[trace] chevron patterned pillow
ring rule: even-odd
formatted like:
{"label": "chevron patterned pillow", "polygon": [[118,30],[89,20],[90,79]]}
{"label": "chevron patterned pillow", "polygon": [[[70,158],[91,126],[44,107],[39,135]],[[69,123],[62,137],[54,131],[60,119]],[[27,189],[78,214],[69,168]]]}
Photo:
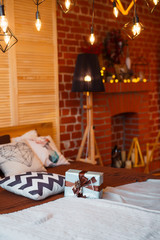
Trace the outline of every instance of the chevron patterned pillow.
{"label": "chevron patterned pillow", "polygon": [[61,175],[51,173],[39,172],[27,172],[22,174],[11,176],[6,177],[2,179],[0,179],[0,187],[1,187],[7,190],[16,194],[21,195],[34,200],[39,200],[47,198],[49,196],[57,194],[63,192],[64,190],[65,177]]}

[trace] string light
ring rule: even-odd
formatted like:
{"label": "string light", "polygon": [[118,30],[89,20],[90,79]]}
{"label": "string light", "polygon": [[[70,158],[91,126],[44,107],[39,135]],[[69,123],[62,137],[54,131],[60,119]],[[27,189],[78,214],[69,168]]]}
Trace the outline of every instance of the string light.
{"label": "string light", "polygon": [[[136,13],[136,10],[134,10],[136,16],[135,17],[134,21],[134,25],[132,21],[132,24],[126,23],[122,29],[126,28],[127,30],[128,26],[130,29],[128,30],[130,31],[126,30],[127,35],[132,39],[133,39],[139,35],[144,28],[143,26],[139,21],[138,17]],[[138,0],[131,0],[130,4],[128,5],[127,9],[124,9],[123,4],[122,6],[121,0],[111,0],[113,3],[113,13],[116,18],[117,18],[119,14],[119,10],[123,15],[128,15],[128,14],[132,7],[136,8],[135,7],[135,2]],[[57,3],[60,7],[64,13],[66,13],[75,5],[76,1],[77,0],[57,0]],[[92,24],[91,31],[89,39],[90,44],[93,45],[95,41],[94,29],[93,29],[94,11],[94,0],[93,0],[92,15]],[[150,4],[152,4],[152,7],[151,12],[152,12],[159,2],[160,0],[145,0],[147,4],[147,5],[150,9]]]}
{"label": "string light", "polygon": [[93,45],[95,41],[95,37],[92,26],[91,28],[91,32],[89,40],[91,45]]}
{"label": "string light", "polygon": [[42,23],[41,22],[40,15],[38,9],[38,4],[37,6],[36,19],[35,25],[38,32],[39,31],[40,31]]}
{"label": "string light", "polygon": [[158,4],[158,0],[153,0],[153,2],[156,6]]}
{"label": "string light", "polygon": [[17,39],[14,35],[11,30],[8,26],[8,21],[5,15],[4,6],[4,1],[2,1],[4,0],[0,1],[0,50],[4,53],[8,50],[15,44],[16,44],[18,40]]}
{"label": "string light", "polygon": [[93,45],[95,41],[94,28],[93,30],[94,18],[94,0],[93,0],[92,9],[92,21],[91,32],[89,40],[91,45]]}
{"label": "string light", "polygon": [[60,7],[63,12],[64,13],[68,13],[72,8],[75,4],[76,0],[57,0],[57,3]]}
{"label": "string light", "polygon": [[140,22],[139,23],[139,18],[136,11],[136,7],[135,0],[134,1],[134,12],[133,25],[132,30],[134,37],[138,36],[141,32],[142,28]]}
{"label": "string light", "polygon": [[142,23],[139,22],[139,18],[136,11],[136,7],[135,0],[134,1],[134,14],[133,21],[131,22],[126,23],[123,27],[122,30],[124,30],[124,31],[128,36],[129,38],[133,40],[134,39],[138,36],[140,35],[138,34],[142,33],[140,32],[144,30],[144,25],[143,27]]}
{"label": "string light", "polygon": [[65,6],[67,10],[69,10],[71,5],[71,4],[70,0],[66,0],[65,2]]}
{"label": "string light", "polygon": [[140,26],[139,22],[138,22],[134,23],[134,24],[132,28],[132,31],[134,35],[134,36],[138,36],[140,34],[141,30],[141,24]]}
{"label": "string light", "polygon": [[119,12],[116,6],[116,4],[115,0],[113,2],[113,13],[116,18],[118,17]]}
{"label": "string light", "polygon": [[46,0],[40,0],[42,1],[38,0],[33,0],[33,1],[37,7],[36,15],[36,19],[35,24],[37,31],[40,31],[41,29],[42,24],[39,11],[38,9],[39,5],[45,1]]}
{"label": "string light", "polygon": [[0,26],[4,33],[7,31],[8,23],[8,21],[5,15],[4,6],[4,1],[2,0],[2,3],[0,5]]}
{"label": "string light", "polygon": [[160,0],[145,0],[146,3],[151,12],[152,13],[158,4]]}

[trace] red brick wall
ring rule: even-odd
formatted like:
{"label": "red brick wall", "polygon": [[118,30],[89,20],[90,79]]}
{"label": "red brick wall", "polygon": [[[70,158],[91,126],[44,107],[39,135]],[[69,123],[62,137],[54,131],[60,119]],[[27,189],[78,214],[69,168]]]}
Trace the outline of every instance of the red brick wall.
{"label": "red brick wall", "polygon": [[[57,19],[58,41],[58,56],[59,70],[60,122],[60,127],[61,149],[64,155],[73,159],[75,158],[82,138],[81,123],[80,93],[71,93],[72,81],[77,54],[81,53],[82,49],[85,45],[90,33],[92,6],[91,1],[85,0],[79,0],[74,8],[67,14],[63,14],[59,7],[57,7]],[[149,63],[151,75],[151,81],[155,83],[155,84],[149,95],[149,104],[148,106],[149,112],[144,113],[149,115],[148,141],[154,141],[160,126],[160,118],[159,111],[160,101],[159,88],[160,66],[160,6],[158,5],[156,10],[151,15],[145,4],[145,1],[139,0],[137,2],[138,7],[137,11],[141,22],[145,25],[146,29],[134,40],[129,40],[127,37],[130,51],[130,56],[133,64],[138,57],[143,56]],[[129,16],[122,16],[120,13],[118,20],[113,17],[112,10],[112,3],[108,0],[95,0],[95,16],[94,25],[95,33],[98,43],[102,42],[107,32],[114,28],[115,29],[121,29],[124,24],[129,21],[133,14],[133,10],[131,10]],[[110,159],[110,147],[105,143],[111,141],[111,133],[112,129],[107,129],[107,123],[111,121],[107,115],[106,100],[104,100],[103,95],[97,93],[93,95],[96,103],[94,107],[94,113],[96,138],[98,138],[98,144],[100,152],[105,163]],[[138,120],[143,122],[143,115],[142,118]]]}

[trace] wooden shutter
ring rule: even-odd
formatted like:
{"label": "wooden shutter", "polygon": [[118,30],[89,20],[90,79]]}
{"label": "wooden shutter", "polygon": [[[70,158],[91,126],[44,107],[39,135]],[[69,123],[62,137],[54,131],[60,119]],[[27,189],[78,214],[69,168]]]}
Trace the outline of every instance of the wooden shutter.
{"label": "wooden shutter", "polygon": [[[40,32],[37,31],[35,27],[35,20],[36,6],[33,1],[19,0],[8,0],[7,5],[7,13],[12,12],[12,18],[9,19],[15,34],[18,39],[18,43],[13,47],[15,52],[11,49],[8,55],[8,65],[7,62],[7,55],[0,55],[0,58],[6,59],[6,69],[2,75],[0,71],[0,79],[3,78],[3,82],[6,81],[5,85],[6,92],[4,91],[5,98],[2,103],[7,105],[7,112],[10,113],[2,117],[8,117],[8,121],[6,125],[17,125],[32,123],[51,121],[54,123],[54,135],[57,143],[59,143],[59,121],[58,76],[57,53],[56,6],[56,1],[48,0],[39,5],[39,10],[42,22],[42,27]],[[9,72],[11,77],[7,80]],[[10,91],[10,101],[8,97]],[[14,27],[13,24],[13,17],[14,19]],[[10,104],[6,101],[9,100]],[[15,61],[13,65],[13,61]]]}
{"label": "wooden shutter", "polygon": [[11,120],[10,103],[10,93],[9,76],[9,70],[8,59],[8,55],[3,54],[5,53],[0,52],[0,127],[7,126],[5,125],[10,125]]}

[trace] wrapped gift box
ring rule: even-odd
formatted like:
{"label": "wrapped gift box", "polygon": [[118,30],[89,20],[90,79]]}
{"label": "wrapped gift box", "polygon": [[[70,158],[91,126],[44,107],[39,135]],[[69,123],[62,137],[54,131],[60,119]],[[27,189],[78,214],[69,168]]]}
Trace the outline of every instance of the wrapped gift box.
{"label": "wrapped gift box", "polygon": [[87,172],[79,170],[71,169],[65,173],[65,185],[64,196],[87,197],[85,198],[102,198],[102,188],[103,178],[103,174],[102,172],[98,172],[88,171]]}

